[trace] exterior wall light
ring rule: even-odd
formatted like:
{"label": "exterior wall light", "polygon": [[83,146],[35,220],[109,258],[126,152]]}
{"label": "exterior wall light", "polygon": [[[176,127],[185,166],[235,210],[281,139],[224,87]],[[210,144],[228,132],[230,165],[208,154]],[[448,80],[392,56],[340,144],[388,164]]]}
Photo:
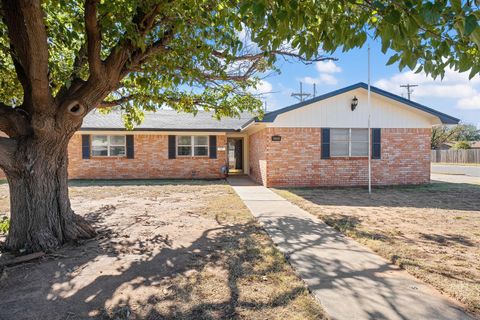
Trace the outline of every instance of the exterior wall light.
{"label": "exterior wall light", "polygon": [[352,98],[351,106],[351,110],[354,111],[356,108],[358,104],[358,100],[356,96],[354,96],[353,100]]}

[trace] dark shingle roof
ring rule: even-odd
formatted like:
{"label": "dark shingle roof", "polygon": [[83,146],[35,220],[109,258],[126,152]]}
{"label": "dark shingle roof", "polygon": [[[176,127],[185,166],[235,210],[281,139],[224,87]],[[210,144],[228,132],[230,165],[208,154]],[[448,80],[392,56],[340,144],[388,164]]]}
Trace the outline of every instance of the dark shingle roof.
{"label": "dark shingle roof", "polygon": [[[195,115],[188,113],[179,112],[172,110],[160,110],[156,112],[145,112],[145,117],[143,123],[138,126],[133,130],[142,131],[156,131],[160,130],[173,131],[236,131],[240,129],[243,124],[254,117],[251,113],[242,113],[239,118],[222,118],[220,121],[212,117],[213,113],[211,112],[200,111]],[[112,112],[106,115],[98,112],[91,112],[84,120],[81,130],[125,130],[124,125],[121,112]]]}
{"label": "dark shingle roof", "polygon": [[[220,120],[215,119],[212,112],[199,111],[196,115],[170,110],[160,110],[156,112],[146,112],[144,122],[133,129],[139,131],[238,131],[246,127],[254,121],[259,122],[273,122],[278,115],[313,103],[322,100],[359,88],[367,89],[367,83],[360,82],[356,84],[321,95],[312,99],[270,112],[266,113],[261,121],[250,113],[242,113],[239,118],[223,118]],[[81,130],[125,130],[123,120],[120,112],[112,112],[106,115],[95,112],[91,112],[84,120]],[[382,96],[392,99],[414,108],[436,116],[445,124],[457,124],[459,119],[396,95],[373,86],[371,86],[371,91]]]}
{"label": "dark shingle roof", "polygon": [[[360,88],[367,90],[368,86],[365,82],[360,82],[353,85],[333,91],[327,93],[311,99],[267,113],[264,116],[262,120],[256,119],[254,120],[258,122],[273,122],[278,115],[322,100]],[[458,124],[460,120],[456,118],[438,111],[402,97],[373,86],[371,86],[371,92],[372,92],[391,99],[402,103],[406,105],[438,117],[443,124]],[[243,125],[244,127],[249,124],[252,120]]]}

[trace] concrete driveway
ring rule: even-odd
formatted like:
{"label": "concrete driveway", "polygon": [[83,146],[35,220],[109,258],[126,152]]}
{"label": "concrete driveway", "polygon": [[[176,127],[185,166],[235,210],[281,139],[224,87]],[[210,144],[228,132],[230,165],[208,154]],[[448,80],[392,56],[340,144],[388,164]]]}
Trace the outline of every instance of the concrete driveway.
{"label": "concrete driveway", "polygon": [[444,174],[432,173],[431,176],[431,180],[433,183],[437,182],[458,183],[463,184],[467,184],[480,185],[480,177],[476,177],[464,175],[452,174]]}

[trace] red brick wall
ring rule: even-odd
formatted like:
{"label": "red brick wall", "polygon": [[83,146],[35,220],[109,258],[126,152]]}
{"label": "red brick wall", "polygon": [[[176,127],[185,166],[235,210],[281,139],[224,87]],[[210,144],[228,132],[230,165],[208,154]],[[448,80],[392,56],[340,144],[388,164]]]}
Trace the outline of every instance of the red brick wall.
{"label": "red brick wall", "polygon": [[266,155],[267,139],[266,130],[262,130],[249,136],[249,159],[250,177],[256,182],[261,184],[265,184],[267,178]]}
{"label": "red brick wall", "polygon": [[[226,152],[217,150],[217,159],[211,159],[207,157],[178,157],[175,159],[168,159],[168,135],[147,135],[137,134],[134,138],[134,143],[135,155],[134,159],[118,158],[102,158],[82,159],[81,134],[75,134],[69,145],[69,179],[132,179],[183,178],[187,179],[194,178],[198,178],[213,179],[222,177],[220,170],[222,166],[226,163]],[[226,147],[226,139],[225,135],[217,135],[217,147]]]}
{"label": "red brick wall", "polygon": [[[265,151],[267,179],[262,182],[268,186],[359,186],[368,184],[368,160],[364,158],[338,158],[321,160],[320,153],[321,130],[317,128],[268,128],[256,134],[265,138]],[[381,159],[372,160],[372,183],[376,185],[417,184],[430,182],[430,129],[401,129],[382,129]],[[271,135],[278,135],[282,137],[281,141],[271,141]],[[258,181],[256,177],[252,175],[254,179]],[[256,164],[251,162],[251,166]]]}

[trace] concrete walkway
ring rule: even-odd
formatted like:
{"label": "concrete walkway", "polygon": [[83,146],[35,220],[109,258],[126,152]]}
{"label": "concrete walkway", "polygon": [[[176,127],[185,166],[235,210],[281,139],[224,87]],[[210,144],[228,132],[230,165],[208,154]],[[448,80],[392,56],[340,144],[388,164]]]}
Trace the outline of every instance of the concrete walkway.
{"label": "concrete walkway", "polygon": [[449,320],[474,318],[464,312],[452,301],[442,296],[429,286],[422,283],[398,268],[390,264],[373,252],[339,233],[308,213],[266,188],[255,184],[245,177],[231,177],[228,181],[253,214],[262,223],[276,245],[289,259],[296,272],[305,281],[332,319],[343,319],[347,320],[358,319],[439,319]]}

